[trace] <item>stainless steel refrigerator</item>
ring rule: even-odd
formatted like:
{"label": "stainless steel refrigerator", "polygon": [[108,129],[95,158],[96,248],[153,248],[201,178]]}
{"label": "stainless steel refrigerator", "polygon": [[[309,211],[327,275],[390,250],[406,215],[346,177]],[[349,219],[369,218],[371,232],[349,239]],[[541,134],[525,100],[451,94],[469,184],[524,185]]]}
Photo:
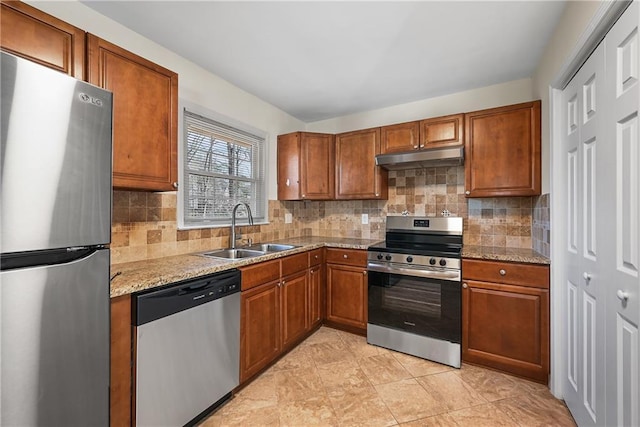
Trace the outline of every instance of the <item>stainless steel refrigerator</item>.
{"label": "stainless steel refrigerator", "polygon": [[0,426],[109,426],[109,339],[110,316],[109,283],[110,251],[105,246],[110,242],[111,216],[112,126],[112,94],[106,91],[26,60],[2,52],[0,76],[1,80],[0,133],[1,143],[0,198]]}

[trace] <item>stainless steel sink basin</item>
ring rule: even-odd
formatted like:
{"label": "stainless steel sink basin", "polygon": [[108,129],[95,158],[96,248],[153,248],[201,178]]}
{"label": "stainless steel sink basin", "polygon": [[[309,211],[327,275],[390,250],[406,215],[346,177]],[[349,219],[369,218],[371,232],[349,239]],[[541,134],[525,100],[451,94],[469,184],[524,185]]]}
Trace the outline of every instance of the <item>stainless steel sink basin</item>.
{"label": "stainless steel sink basin", "polygon": [[264,243],[262,244],[258,244],[250,246],[249,249],[254,250],[265,252],[278,252],[287,250],[297,248],[298,246],[286,244]]}
{"label": "stainless steel sink basin", "polygon": [[239,259],[255,257],[263,255],[267,252],[265,251],[256,250],[250,249],[226,249],[210,252],[201,253],[200,255],[208,257],[226,259]]}

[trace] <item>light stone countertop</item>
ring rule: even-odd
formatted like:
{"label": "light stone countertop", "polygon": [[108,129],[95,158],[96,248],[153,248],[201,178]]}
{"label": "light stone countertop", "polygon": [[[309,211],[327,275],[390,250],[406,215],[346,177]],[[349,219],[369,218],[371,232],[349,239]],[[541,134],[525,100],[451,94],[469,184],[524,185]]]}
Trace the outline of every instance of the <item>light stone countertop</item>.
{"label": "light stone countertop", "polygon": [[550,259],[539,253],[531,249],[510,248],[482,246],[464,246],[462,252],[462,258],[489,260],[513,262],[550,265]]}
{"label": "light stone countertop", "polygon": [[[195,253],[134,262],[115,264],[111,265],[111,279],[110,293],[111,299],[120,296],[218,272],[274,259],[322,247],[346,248],[351,249],[366,249],[380,240],[322,237],[304,237],[281,240],[268,243],[278,243],[296,245],[300,247],[284,251],[271,253],[256,257],[233,260],[225,260],[202,256]],[[219,249],[210,249],[214,251]]]}

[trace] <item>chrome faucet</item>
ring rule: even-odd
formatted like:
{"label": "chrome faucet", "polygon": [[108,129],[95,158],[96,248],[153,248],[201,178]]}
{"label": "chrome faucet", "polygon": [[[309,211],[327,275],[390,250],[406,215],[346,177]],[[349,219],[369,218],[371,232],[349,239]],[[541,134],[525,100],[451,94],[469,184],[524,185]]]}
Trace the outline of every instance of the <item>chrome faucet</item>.
{"label": "chrome faucet", "polygon": [[252,213],[250,207],[247,203],[241,202],[242,203],[237,203],[234,207],[232,211],[231,232],[231,241],[230,243],[231,249],[236,249],[236,214],[237,210],[241,205],[245,206],[247,212],[248,220],[249,225],[253,225],[253,220]]}

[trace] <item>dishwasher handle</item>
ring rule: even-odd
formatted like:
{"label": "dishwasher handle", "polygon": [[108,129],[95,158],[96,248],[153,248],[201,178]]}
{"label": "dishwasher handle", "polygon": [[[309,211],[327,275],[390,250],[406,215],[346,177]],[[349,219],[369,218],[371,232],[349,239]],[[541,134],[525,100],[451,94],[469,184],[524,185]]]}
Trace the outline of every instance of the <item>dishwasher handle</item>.
{"label": "dishwasher handle", "polygon": [[240,292],[241,276],[239,271],[235,269],[210,275],[187,280],[168,285],[156,290],[144,291],[134,295],[133,324],[139,326],[206,303],[221,298]]}

